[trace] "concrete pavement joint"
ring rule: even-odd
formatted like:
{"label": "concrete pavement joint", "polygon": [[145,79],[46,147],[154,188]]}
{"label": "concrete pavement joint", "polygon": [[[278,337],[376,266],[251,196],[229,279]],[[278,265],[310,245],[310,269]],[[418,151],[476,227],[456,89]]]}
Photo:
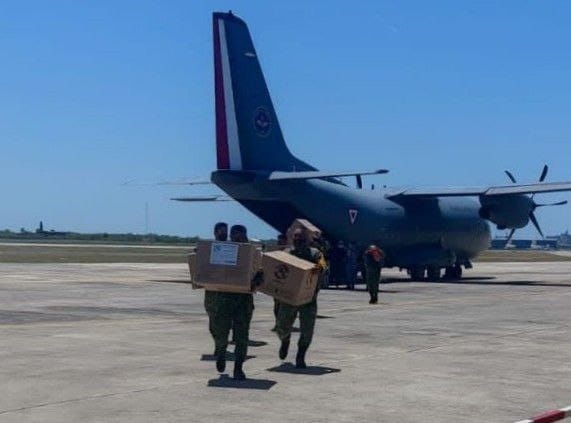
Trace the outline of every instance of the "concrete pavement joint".
{"label": "concrete pavement joint", "polygon": [[28,406],[15,409],[4,410],[0,411],[0,415],[17,412],[40,408],[55,405],[60,405],[77,402],[85,401],[89,400],[113,397],[123,395],[127,395],[150,391],[157,390],[162,387],[153,387],[144,389],[113,393],[107,394],[103,394],[70,399]]}
{"label": "concrete pavement joint", "polygon": [[[548,329],[544,328],[538,329],[534,329],[499,335],[494,335],[486,337],[485,339],[488,340],[505,338],[514,336],[518,336],[527,334],[543,332],[549,330],[567,328],[569,327],[565,325],[560,325],[558,326],[553,326]],[[473,342],[473,340],[460,340],[456,342],[453,342],[432,346],[415,349],[409,350],[406,352],[411,353],[425,351],[441,348],[454,345],[460,345],[466,343]]]}

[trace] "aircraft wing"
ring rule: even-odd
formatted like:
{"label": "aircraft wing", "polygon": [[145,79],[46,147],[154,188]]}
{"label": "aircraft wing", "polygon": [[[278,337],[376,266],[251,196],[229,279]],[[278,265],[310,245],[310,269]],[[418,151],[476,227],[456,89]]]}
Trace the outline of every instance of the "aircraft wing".
{"label": "aircraft wing", "polygon": [[388,195],[387,198],[392,199],[403,198],[407,197],[412,198],[442,197],[459,196],[489,196],[544,193],[566,191],[571,191],[571,182],[554,182],[550,183],[520,184],[515,184],[503,186],[479,187],[455,187],[433,188],[414,188],[398,190]]}
{"label": "aircraft wing", "polygon": [[180,179],[182,180],[174,181],[166,181],[158,182],[157,185],[209,185],[213,183],[208,179]]}
{"label": "aircraft wing", "polygon": [[122,184],[124,186],[157,186],[172,185],[176,186],[185,185],[208,185],[213,183],[207,179],[183,179],[185,178],[172,181],[146,182],[139,182],[135,180],[131,180],[127,181]]}
{"label": "aircraft wing", "polygon": [[206,202],[229,201],[236,201],[231,198],[231,197],[223,195],[211,195],[207,196],[203,196],[185,197],[180,197],[172,198],[170,199],[174,201],[189,202]]}
{"label": "aircraft wing", "polygon": [[388,170],[384,169],[373,170],[375,171],[353,172],[349,171],[345,172],[311,171],[290,172],[274,171],[269,175],[268,180],[272,181],[287,180],[300,180],[315,179],[335,177],[353,176],[383,174],[388,173]]}

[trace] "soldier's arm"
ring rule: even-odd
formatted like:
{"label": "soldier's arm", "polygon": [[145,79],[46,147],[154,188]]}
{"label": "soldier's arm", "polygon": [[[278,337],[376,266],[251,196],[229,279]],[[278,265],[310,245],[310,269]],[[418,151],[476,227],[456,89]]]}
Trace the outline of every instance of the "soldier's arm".
{"label": "soldier's arm", "polygon": [[264,280],[264,274],[262,268],[255,273],[255,274],[251,281],[251,290],[253,291],[263,284]]}
{"label": "soldier's arm", "polygon": [[322,253],[318,251],[315,255],[316,268],[321,272],[325,270],[327,266],[325,259]]}

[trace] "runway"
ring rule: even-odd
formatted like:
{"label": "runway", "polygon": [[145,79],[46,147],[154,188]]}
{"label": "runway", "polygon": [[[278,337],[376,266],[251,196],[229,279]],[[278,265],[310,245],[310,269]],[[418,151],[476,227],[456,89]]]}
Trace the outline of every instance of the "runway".
{"label": "runway", "polygon": [[[213,346],[208,330],[202,292],[186,285],[187,271],[185,264],[0,264],[0,422],[190,422],[352,422],[358,421],[439,422],[515,422],[545,410],[567,406],[571,400],[571,261],[544,263],[477,263],[461,283],[408,283],[405,274],[386,270],[379,305],[369,305],[366,292],[331,289],[319,293],[319,314],[314,341],[308,353],[309,370],[300,374],[277,359],[278,341],[273,331],[272,298],[257,293],[248,360],[244,367],[249,380],[240,384],[217,374],[211,355]],[[295,333],[288,362],[295,357]]]}

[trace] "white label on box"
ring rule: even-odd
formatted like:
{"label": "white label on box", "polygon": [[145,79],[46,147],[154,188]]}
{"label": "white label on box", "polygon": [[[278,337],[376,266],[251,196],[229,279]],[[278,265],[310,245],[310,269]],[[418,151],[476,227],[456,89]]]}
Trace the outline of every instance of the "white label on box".
{"label": "white label on box", "polygon": [[235,244],[226,243],[220,242],[215,242],[211,244],[210,264],[219,265],[234,266],[237,264],[238,254],[239,245]]}

